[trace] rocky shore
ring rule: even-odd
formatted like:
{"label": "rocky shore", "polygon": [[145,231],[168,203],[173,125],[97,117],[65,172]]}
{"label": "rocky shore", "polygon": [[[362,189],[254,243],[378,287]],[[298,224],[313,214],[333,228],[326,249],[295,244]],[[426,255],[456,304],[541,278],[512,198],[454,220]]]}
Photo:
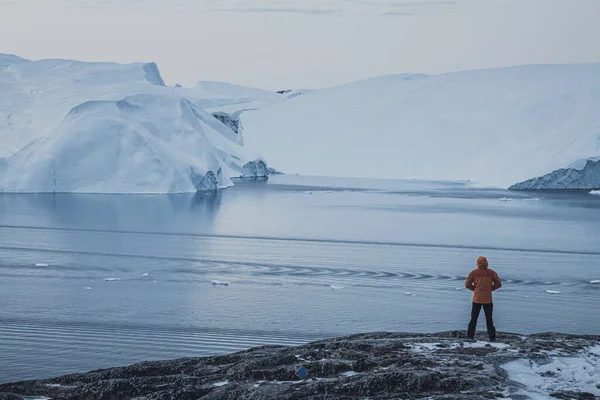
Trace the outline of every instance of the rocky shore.
{"label": "rocky shore", "polygon": [[531,335],[499,334],[497,342],[465,342],[463,332],[446,332],[434,334],[369,333],[325,340],[298,347],[261,347],[223,356],[137,363],[130,366],[69,375],[51,379],[0,385],[0,400],[49,399],[79,400],[106,399],[172,400],[179,399],[383,399],[472,400],[499,398],[510,399],[562,399],[593,400],[600,399],[600,336],[576,336],[550,333]]}

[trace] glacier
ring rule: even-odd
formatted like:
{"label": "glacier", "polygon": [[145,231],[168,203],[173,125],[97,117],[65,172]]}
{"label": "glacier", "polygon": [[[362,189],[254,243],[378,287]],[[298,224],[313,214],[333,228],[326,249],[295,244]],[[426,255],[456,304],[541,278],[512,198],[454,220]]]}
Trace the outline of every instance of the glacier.
{"label": "glacier", "polygon": [[244,112],[241,117],[245,145],[260,150],[272,166],[290,173],[350,177],[471,181],[475,185],[506,187],[570,166],[573,162],[600,157],[600,64],[565,64],[561,65],[535,65],[449,73],[440,75],[402,74],[369,79],[311,92],[255,111]]}
{"label": "glacier", "polygon": [[50,60],[32,61],[14,56],[0,54],[0,178],[0,192],[132,193],[177,193],[219,189],[231,186],[233,177],[266,177],[266,163],[262,157],[242,146],[237,133],[206,111],[204,107],[222,107],[253,103],[255,107],[265,106],[251,91],[228,86],[226,96],[192,89],[166,87],[155,63],[138,63],[125,65],[110,63],[89,63],[66,60]]}

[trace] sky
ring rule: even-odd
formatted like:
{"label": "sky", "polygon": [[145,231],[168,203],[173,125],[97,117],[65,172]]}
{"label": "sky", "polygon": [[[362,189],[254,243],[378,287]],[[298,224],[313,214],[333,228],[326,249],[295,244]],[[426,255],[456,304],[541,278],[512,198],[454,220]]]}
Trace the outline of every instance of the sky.
{"label": "sky", "polygon": [[87,61],[156,62],[167,84],[195,85],[200,80],[222,81],[272,90],[321,88],[370,77],[399,73],[434,73],[538,63],[577,63],[600,62],[600,0],[177,0],[0,0],[0,53],[8,53],[31,59],[63,58]]}

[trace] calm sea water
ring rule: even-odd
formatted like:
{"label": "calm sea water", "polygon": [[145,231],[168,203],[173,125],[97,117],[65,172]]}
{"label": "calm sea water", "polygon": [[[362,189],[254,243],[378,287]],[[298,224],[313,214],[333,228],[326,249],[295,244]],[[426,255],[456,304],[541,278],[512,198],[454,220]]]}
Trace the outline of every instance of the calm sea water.
{"label": "calm sea water", "polygon": [[520,193],[470,188],[464,184],[409,181],[383,181],[285,176],[275,176],[267,182],[240,182],[236,187],[210,194],[163,196],[53,195],[0,195],[0,382],[46,377],[149,360],[224,353],[264,344],[298,344],[319,338],[366,331],[398,331],[427,332],[465,328],[470,308],[470,293],[462,286],[478,255],[486,255],[506,285],[495,296],[497,326],[500,330],[527,333],[543,331],[600,334],[600,315],[595,310],[600,301],[600,265],[600,197],[582,193]]}

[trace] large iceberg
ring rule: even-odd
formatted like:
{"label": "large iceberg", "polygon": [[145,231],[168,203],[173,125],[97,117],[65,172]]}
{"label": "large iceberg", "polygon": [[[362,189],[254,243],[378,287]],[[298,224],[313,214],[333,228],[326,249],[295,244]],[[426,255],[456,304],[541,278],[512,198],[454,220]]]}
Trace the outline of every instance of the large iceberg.
{"label": "large iceberg", "polygon": [[[195,102],[196,97],[187,98],[184,90],[166,87],[155,64],[132,64],[86,63],[62,60],[31,61],[13,56],[0,55],[0,158],[0,191],[9,192],[144,193],[173,193],[222,188],[232,185],[231,177],[261,175],[265,169],[256,166],[266,165],[262,158],[238,144],[238,135]],[[219,99],[220,104],[239,101],[233,93],[225,99]]]}
{"label": "large iceberg", "polygon": [[274,167],[293,174],[443,180],[469,180],[478,184],[504,187],[569,166],[573,161],[600,157],[600,64],[539,65],[450,73],[436,76],[404,74],[369,79],[309,93],[269,107],[241,114],[245,144],[260,151]]}

